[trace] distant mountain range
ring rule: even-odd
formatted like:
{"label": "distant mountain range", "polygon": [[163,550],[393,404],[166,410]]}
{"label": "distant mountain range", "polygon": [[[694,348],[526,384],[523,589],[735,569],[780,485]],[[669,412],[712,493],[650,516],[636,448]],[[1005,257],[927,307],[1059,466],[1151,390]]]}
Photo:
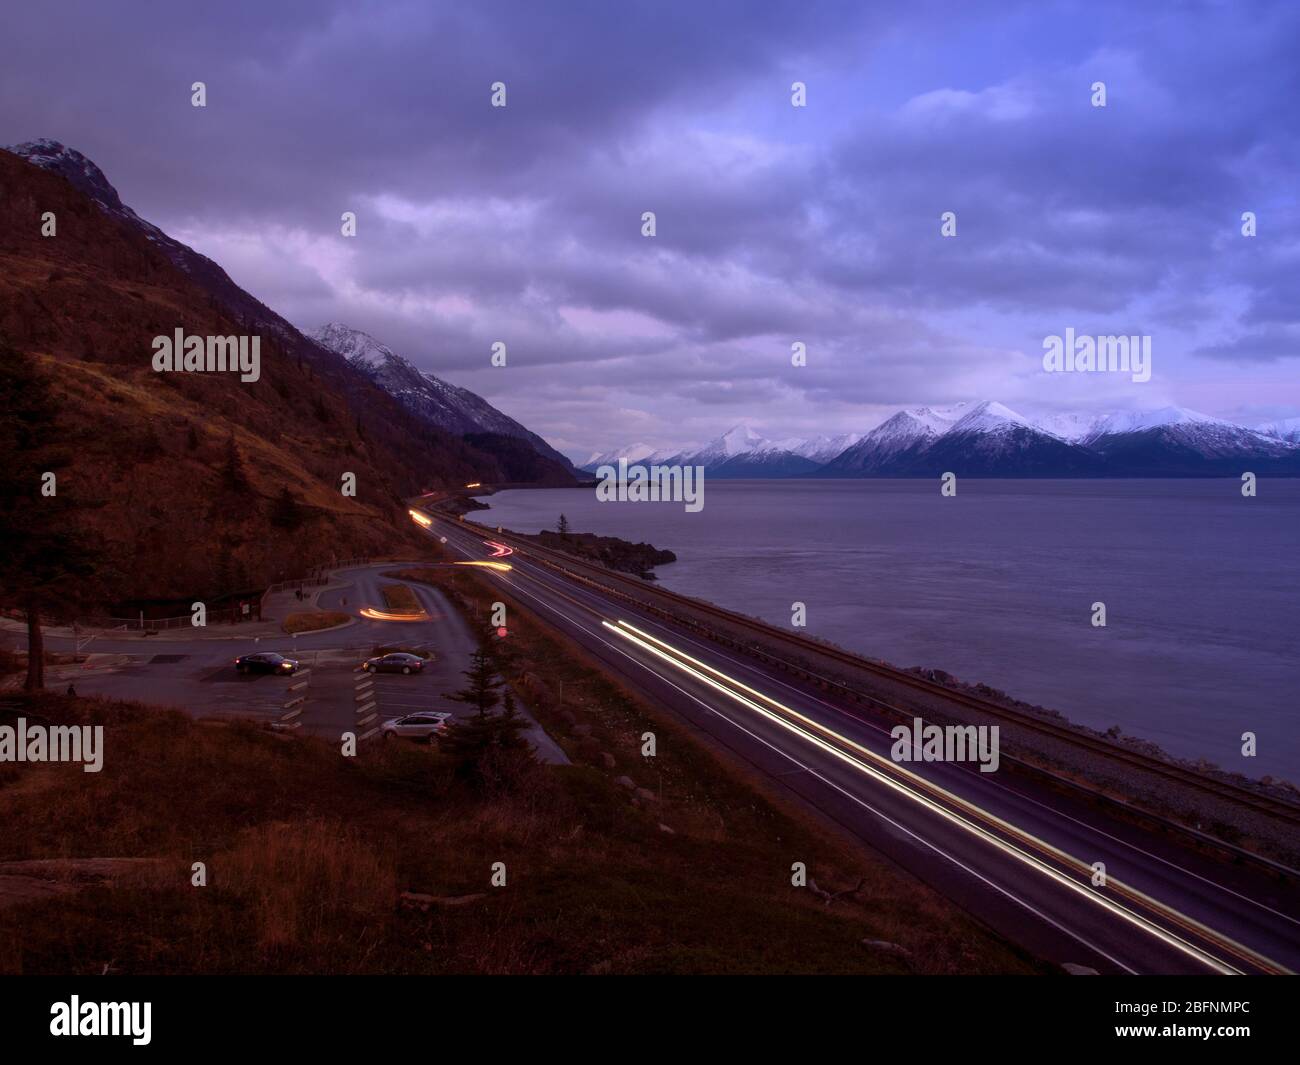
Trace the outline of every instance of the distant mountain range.
{"label": "distant mountain range", "polygon": [[704,445],[689,445],[679,448],[655,449],[643,444],[591,456],[580,468],[590,472],[605,464],[616,465],[620,458],[626,458],[629,463],[701,465],[714,477],[748,478],[806,476],[815,472],[861,438],[861,434],[847,434],[835,437],[795,438],[773,441],[767,440],[741,424]]}
{"label": "distant mountain range", "polygon": [[1170,477],[1238,475],[1243,472],[1300,477],[1300,418],[1249,428],[1178,407],[1100,415],[1064,414],[1032,421],[994,400],[939,408],[922,407],[900,410],[868,432],[840,437],[771,441],[740,425],[705,445],[653,450],[644,444],[592,456],[581,468],[590,472],[626,457],[630,463],[702,465],[711,476],[729,478],[802,477],[931,477],[949,471],[969,477]]}

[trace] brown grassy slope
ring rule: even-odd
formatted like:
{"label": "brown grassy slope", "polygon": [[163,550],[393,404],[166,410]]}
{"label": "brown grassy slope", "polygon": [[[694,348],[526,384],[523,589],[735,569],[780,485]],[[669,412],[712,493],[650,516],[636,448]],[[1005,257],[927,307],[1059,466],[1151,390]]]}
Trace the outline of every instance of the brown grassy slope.
{"label": "brown grassy slope", "polygon": [[[200,725],[180,715],[131,705],[49,696],[29,707],[57,720],[96,722],[106,725],[104,770],[93,775],[69,765],[0,765],[0,881],[15,871],[7,862],[51,858],[160,858],[128,880],[0,908],[0,972],[52,973],[325,972],[489,973],[1029,971],[1030,966],[915,882],[847,850],[726,778],[687,780],[690,798],[635,805],[610,774],[582,765],[532,770],[516,793],[483,799],[457,787],[434,752],[399,742],[350,760],[322,740],[287,740],[249,726]],[[804,860],[821,883],[841,887],[867,876],[863,898],[827,906],[788,882],[792,860]],[[401,890],[435,896],[425,909],[403,906]],[[862,943],[876,938],[903,944],[908,956]],[[193,862],[205,862],[208,886],[191,886]],[[488,883],[494,862],[506,863],[506,886]]]}
{"label": "brown grassy slope", "polygon": [[[217,593],[217,570],[232,571],[236,584],[256,583],[292,575],[332,558],[391,551],[408,543],[400,499],[418,489],[499,476],[495,460],[436,430],[420,426],[380,389],[348,377],[337,365],[304,358],[301,338],[262,333],[262,377],[255,383],[241,383],[235,374],[161,374],[151,371],[152,338],[182,327],[190,336],[252,333],[166,259],[142,234],[107,217],[67,181],[0,151],[0,335],[41,360],[64,406],[61,444],[75,459],[60,475],[59,491],[77,500],[86,527],[104,543],[120,578],[110,592],[120,597]],[[223,494],[218,473],[232,432],[248,475],[249,491]],[[303,525],[297,529],[271,528],[265,520],[282,485],[303,504]],[[338,489],[343,472],[356,473],[357,497],[345,499]],[[57,237],[40,236],[41,214],[55,212]],[[232,557],[220,562],[223,545]]]}

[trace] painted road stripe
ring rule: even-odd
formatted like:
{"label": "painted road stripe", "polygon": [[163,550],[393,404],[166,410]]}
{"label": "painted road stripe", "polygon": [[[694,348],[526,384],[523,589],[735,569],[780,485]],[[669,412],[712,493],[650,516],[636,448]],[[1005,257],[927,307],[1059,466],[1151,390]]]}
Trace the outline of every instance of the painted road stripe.
{"label": "painted road stripe", "polygon": [[290,686],[288,690],[293,691],[301,689],[307,687],[308,682],[304,680],[299,683]]}
{"label": "painted road stripe", "polygon": [[366,713],[367,711],[375,709],[376,704],[373,701],[364,705],[357,707],[356,712],[359,715]]}
{"label": "painted road stripe", "polygon": [[371,723],[377,718],[377,714],[372,713],[366,717],[362,718],[357,721],[357,726],[362,727]]}
{"label": "painted road stripe", "polygon": [[362,741],[366,740],[372,737],[380,731],[380,728],[374,728],[362,734],[358,739]]}
{"label": "painted road stripe", "polygon": [[286,722],[302,715],[304,709],[300,708],[283,715],[279,720],[282,722]]}
{"label": "painted road stripe", "polygon": [[297,705],[305,702],[305,696],[298,696],[283,703],[283,708],[287,710]]}

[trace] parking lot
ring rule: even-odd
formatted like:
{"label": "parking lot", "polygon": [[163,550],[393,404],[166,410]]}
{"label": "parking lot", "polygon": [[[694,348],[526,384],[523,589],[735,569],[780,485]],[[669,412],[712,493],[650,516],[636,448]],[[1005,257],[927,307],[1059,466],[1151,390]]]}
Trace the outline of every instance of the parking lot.
{"label": "parking lot", "polygon": [[[445,710],[460,718],[475,711],[445,697],[466,685],[461,671],[467,667],[475,645],[472,633],[436,590],[426,586],[413,586],[427,616],[419,621],[387,623],[359,616],[362,606],[383,601],[378,568],[351,570],[330,594],[328,606],[352,614],[356,620],[338,630],[308,633],[296,638],[270,634],[242,639],[217,633],[179,633],[150,638],[98,635],[84,648],[87,658],[77,665],[50,667],[47,682],[57,690],[73,684],[77,693],[170,706],[197,718],[248,719],[282,729],[339,741],[347,732],[367,742],[377,737],[384,721],[423,710]],[[365,672],[361,666],[380,646],[397,647],[429,654],[423,671],[409,675]],[[299,661],[299,671],[287,676],[236,671],[234,658],[257,651],[274,651]],[[534,723],[529,735],[543,760],[566,762],[559,747]],[[46,644],[61,650],[67,641],[52,635]],[[519,710],[531,718],[526,705]]]}
{"label": "parking lot", "polygon": [[459,674],[460,663],[451,663],[439,655],[428,661],[423,671],[409,675],[389,673],[368,673],[359,667],[365,656],[326,651],[311,655],[301,719],[303,727],[316,734],[338,736],[349,730],[362,739],[371,739],[386,720],[423,710],[446,710],[460,715],[467,708],[446,698],[444,693],[459,689],[464,681]]}
{"label": "parking lot", "polygon": [[81,665],[50,668],[47,679],[52,688],[72,684],[78,694],[103,696],[173,706],[197,717],[242,717],[274,723],[283,714],[290,687],[304,678],[300,676],[286,677],[236,672],[232,655],[209,648],[201,650],[91,654]]}

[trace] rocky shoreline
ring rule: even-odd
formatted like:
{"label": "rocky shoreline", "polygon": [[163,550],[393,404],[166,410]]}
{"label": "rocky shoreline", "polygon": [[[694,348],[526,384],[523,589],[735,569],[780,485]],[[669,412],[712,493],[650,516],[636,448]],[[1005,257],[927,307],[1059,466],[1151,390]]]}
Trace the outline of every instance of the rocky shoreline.
{"label": "rocky shoreline", "polygon": [[559,533],[547,530],[535,535],[527,535],[523,538],[537,543],[544,548],[569,554],[589,562],[594,562],[618,571],[632,574],[648,581],[656,580],[653,567],[676,562],[676,554],[669,550],[656,548],[648,543],[632,543],[621,538],[587,533]]}

